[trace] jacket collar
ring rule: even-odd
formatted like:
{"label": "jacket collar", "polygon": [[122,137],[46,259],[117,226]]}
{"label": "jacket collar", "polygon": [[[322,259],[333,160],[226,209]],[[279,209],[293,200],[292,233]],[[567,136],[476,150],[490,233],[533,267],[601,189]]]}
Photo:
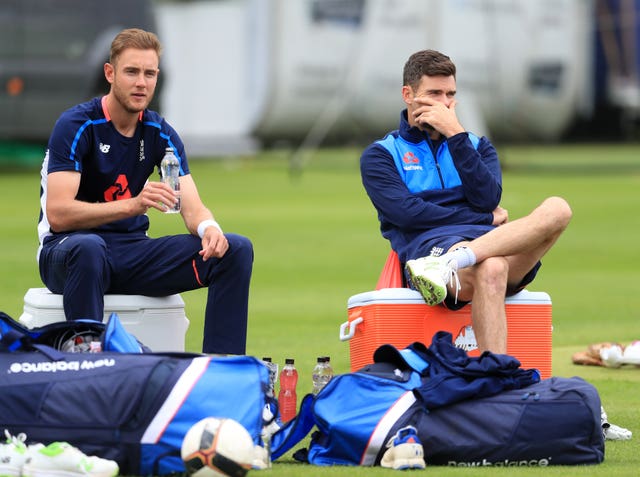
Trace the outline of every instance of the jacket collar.
{"label": "jacket collar", "polygon": [[414,143],[419,143],[425,141],[431,142],[429,136],[425,132],[414,126],[411,126],[408,121],[408,113],[407,109],[401,110],[400,116],[399,133],[401,137],[409,142]]}
{"label": "jacket collar", "polygon": [[418,144],[422,142],[427,142],[431,148],[438,147],[445,139],[441,136],[440,140],[435,141],[431,139],[427,132],[420,130],[418,127],[409,125],[407,114],[408,115],[407,109],[401,110],[400,116],[399,135],[405,140],[411,143]]}

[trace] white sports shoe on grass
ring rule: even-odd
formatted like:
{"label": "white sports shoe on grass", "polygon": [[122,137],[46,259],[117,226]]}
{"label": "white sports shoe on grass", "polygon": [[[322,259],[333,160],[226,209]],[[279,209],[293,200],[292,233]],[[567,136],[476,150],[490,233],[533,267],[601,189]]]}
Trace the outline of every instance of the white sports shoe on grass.
{"label": "white sports shoe on grass", "polygon": [[118,464],[111,460],[103,459],[93,456],[87,456],[78,449],[65,442],[54,442],[46,446],[30,449],[22,471],[22,477],[116,477],[119,472]]}
{"label": "white sports shoe on grass", "polygon": [[415,428],[410,425],[399,430],[387,443],[387,449],[382,458],[380,465],[386,468],[392,468],[396,470],[417,469],[424,469],[426,465],[424,458],[424,450]]}
{"label": "white sports shoe on grass", "polygon": [[436,305],[444,301],[447,295],[447,284],[455,285],[456,295],[456,302],[458,292],[460,289],[460,284],[457,273],[457,263],[453,260],[449,260],[444,257],[428,256],[412,260],[406,261],[406,269],[409,274],[411,282],[416,289],[420,292],[427,304],[431,306]]}
{"label": "white sports shoe on grass", "polygon": [[601,406],[601,423],[605,440],[630,440],[632,437],[632,431],[629,430],[608,422],[608,417],[605,411],[603,406]]}

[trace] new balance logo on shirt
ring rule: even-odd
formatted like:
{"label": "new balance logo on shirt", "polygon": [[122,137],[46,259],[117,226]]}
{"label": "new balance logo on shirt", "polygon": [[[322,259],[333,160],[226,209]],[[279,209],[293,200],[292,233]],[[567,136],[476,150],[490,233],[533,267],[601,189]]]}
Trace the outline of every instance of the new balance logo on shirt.
{"label": "new balance logo on shirt", "polygon": [[145,160],[144,145],[144,140],[142,139],[140,140],[139,157],[139,161],[141,162]]}

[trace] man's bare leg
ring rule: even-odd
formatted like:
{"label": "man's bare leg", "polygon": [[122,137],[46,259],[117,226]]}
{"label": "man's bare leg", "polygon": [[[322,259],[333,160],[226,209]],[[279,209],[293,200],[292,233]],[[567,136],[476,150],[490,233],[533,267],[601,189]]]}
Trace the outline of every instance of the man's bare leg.
{"label": "man's bare leg", "polygon": [[[508,285],[515,286],[519,285],[524,277],[551,247],[566,228],[571,218],[571,209],[564,199],[555,197],[547,199],[527,216],[505,224],[472,241],[455,244],[443,258],[448,257],[464,261],[468,259],[468,251],[472,252],[473,264],[464,264],[456,272],[462,286],[458,289],[454,281],[449,281],[446,276],[442,276],[442,289],[444,294],[455,295],[460,301],[472,301],[472,322],[478,346],[481,351],[489,350],[496,353],[506,353],[507,327],[504,299]],[[416,281],[420,281],[422,296],[428,295],[432,285],[431,278],[422,281],[423,276],[418,276]],[[435,299],[428,296],[432,301],[441,302],[440,295]],[[435,281],[439,280],[439,273],[435,273]],[[461,247],[466,247],[465,251],[461,250],[455,251]],[[428,288],[426,294],[424,290],[425,283]]]}
{"label": "man's bare leg", "polygon": [[509,257],[510,266],[509,275],[510,284],[517,278],[521,278],[535,265],[557,240],[568,225],[572,215],[571,209],[564,199],[557,197],[552,197],[547,199],[539,206],[526,216],[500,226],[480,237],[466,244],[476,256],[476,262],[481,262],[490,257]]}
{"label": "man's bare leg", "polygon": [[492,257],[472,267],[460,270],[460,277],[462,288],[460,298],[466,301],[472,301],[471,316],[472,324],[477,344],[480,351],[490,351],[503,354],[507,352],[507,324],[505,308],[505,299],[508,270],[508,262],[502,257]]}
{"label": "man's bare leg", "polygon": [[[482,236],[471,241],[456,244],[442,257],[429,257],[408,261],[406,265],[412,282],[430,305],[442,302],[446,295],[455,295],[460,301],[473,301],[472,318],[475,335],[480,349],[500,353],[506,352],[507,325],[504,304],[507,285],[518,286],[524,277],[548,251],[566,228],[572,216],[571,209],[565,200],[558,197],[552,197],[547,199],[527,216],[499,226]],[[460,280],[458,288],[456,278]]]}
{"label": "man's bare leg", "polygon": [[566,228],[571,218],[571,209],[562,198],[553,197],[546,200],[529,215],[498,227],[492,231],[468,243],[456,244],[452,249],[463,245],[471,249],[476,256],[476,265],[458,271],[462,287],[459,293],[460,299],[473,302],[471,313],[474,331],[480,352],[487,350],[497,353],[507,353],[507,324],[504,300],[508,283],[515,287],[551,247]]}

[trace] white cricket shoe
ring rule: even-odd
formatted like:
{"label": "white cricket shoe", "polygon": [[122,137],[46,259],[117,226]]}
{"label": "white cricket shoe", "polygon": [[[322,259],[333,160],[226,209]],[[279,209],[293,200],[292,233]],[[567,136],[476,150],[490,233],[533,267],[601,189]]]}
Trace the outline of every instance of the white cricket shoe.
{"label": "white cricket shoe", "polygon": [[262,470],[267,469],[271,467],[269,452],[267,448],[259,445],[255,445],[254,450],[254,458],[252,462],[252,468],[255,469]]}
{"label": "white cricket shoe", "polygon": [[424,450],[416,430],[413,426],[408,426],[399,430],[387,443],[387,449],[384,454],[380,463],[381,467],[392,468],[396,470],[417,469],[424,469],[426,465],[424,458]]}
{"label": "white cricket shoe", "polygon": [[5,428],[6,443],[0,444],[0,477],[20,477],[27,452],[27,447],[25,443],[26,437],[25,433],[21,433],[16,436],[11,435]]}
{"label": "white cricket shoe", "polygon": [[87,456],[78,449],[65,442],[54,442],[46,446],[30,449],[22,471],[22,477],[116,477],[120,471],[117,462],[93,456]]}
{"label": "white cricket shoe", "polygon": [[632,437],[632,431],[629,430],[608,422],[608,417],[605,411],[603,406],[601,406],[601,423],[605,440],[630,440]]}
{"label": "white cricket shoe", "polygon": [[431,306],[436,305],[443,302],[447,295],[447,284],[454,286],[456,291],[456,302],[457,300],[458,292],[461,288],[457,273],[457,264],[455,260],[449,260],[444,257],[429,256],[407,261],[405,267],[409,274],[411,282],[416,289],[421,293],[426,303]]}

